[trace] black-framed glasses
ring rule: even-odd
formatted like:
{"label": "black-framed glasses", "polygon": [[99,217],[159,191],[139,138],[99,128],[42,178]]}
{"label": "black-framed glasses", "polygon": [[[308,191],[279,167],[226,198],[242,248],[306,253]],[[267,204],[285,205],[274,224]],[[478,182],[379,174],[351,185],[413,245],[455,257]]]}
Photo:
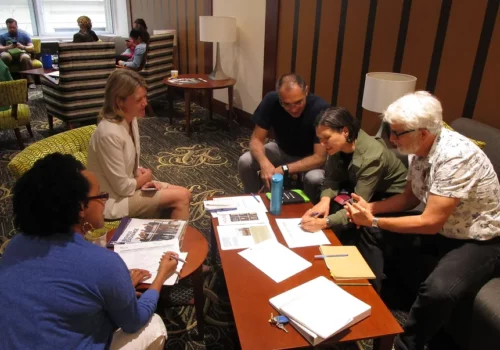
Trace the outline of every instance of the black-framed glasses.
{"label": "black-framed glasses", "polygon": [[100,200],[104,202],[108,200],[109,198],[109,193],[105,192],[101,192],[100,194],[93,196],[91,196],[87,198],[90,202],[90,200],[96,200],[94,199]]}
{"label": "black-framed glasses", "polygon": [[304,96],[301,100],[294,102],[290,103],[286,103],[284,102],[280,99],[279,101],[281,106],[286,109],[294,107],[297,107],[303,104],[306,99],[307,96]]}
{"label": "black-framed glasses", "polygon": [[412,129],[404,131],[398,132],[394,130],[390,129],[391,134],[392,134],[397,138],[398,138],[403,135],[416,131],[416,129]]}

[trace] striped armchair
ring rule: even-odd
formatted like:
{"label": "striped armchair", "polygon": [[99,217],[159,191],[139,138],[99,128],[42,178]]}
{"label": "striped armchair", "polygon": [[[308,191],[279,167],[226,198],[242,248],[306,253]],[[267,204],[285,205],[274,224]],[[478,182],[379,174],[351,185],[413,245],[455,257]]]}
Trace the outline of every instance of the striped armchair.
{"label": "striped armchair", "polygon": [[148,86],[148,99],[152,99],[166,93],[169,88],[162,81],[165,77],[169,76],[170,72],[173,68],[174,36],[174,34],[163,34],[159,35],[153,35],[150,38],[144,69],[139,72],[145,79]]}
{"label": "striped armchair", "polygon": [[21,134],[20,129],[21,125],[26,127],[31,137],[33,137],[30,122],[30,110],[28,105],[26,104],[28,99],[27,90],[27,81],[24,79],[19,80],[0,82],[0,107],[7,107],[0,109],[0,130],[9,129],[13,129],[14,131],[20,148],[24,150],[24,145]]}
{"label": "striped armchair", "polygon": [[43,94],[48,116],[49,128],[53,130],[53,116],[68,123],[71,129],[71,123],[97,119],[98,114],[104,103],[105,84],[109,76],[115,68],[115,53],[114,42],[95,42],[91,43],[62,43],[58,44],[60,74],[58,83],[53,82],[49,77],[41,76]]}

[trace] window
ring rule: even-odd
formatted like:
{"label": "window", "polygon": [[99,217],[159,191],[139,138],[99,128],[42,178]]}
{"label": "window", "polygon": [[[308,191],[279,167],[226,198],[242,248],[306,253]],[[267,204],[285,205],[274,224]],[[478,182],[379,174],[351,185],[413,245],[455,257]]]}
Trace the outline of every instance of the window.
{"label": "window", "polygon": [[27,32],[32,35],[50,37],[63,37],[72,35],[79,30],[76,20],[80,15],[85,15],[91,18],[93,27],[92,28],[97,34],[113,33],[112,8],[112,0],[2,0],[2,5],[0,8],[0,32],[6,31],[5,19],[10,17],[17,20],[19,28]]}

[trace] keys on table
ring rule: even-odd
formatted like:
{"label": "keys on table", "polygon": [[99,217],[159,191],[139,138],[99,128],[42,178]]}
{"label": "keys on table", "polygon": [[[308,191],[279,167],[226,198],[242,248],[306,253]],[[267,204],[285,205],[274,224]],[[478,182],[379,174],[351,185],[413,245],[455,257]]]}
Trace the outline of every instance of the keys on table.
{"label": "keys on table", "polygon": [[273,313],[271,313],[270,319],[267,321],[272,325],[273,325],[282,330],[288,333],[288,331],[285,327],[285,323],[286,325],[289,321],[289,319],[285,316],[281,315],[273,316]]}

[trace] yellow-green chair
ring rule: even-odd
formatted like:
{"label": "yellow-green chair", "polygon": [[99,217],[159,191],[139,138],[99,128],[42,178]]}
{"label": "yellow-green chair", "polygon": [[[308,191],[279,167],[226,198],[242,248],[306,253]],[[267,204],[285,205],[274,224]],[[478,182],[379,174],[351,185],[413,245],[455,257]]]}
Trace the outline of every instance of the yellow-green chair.
{"label": "yellow-green chair", "polygon": [[[39,141],[27,147],[13,158],[8,165],[8,169],[16,179],[20,177],[33,166],[35,162],[49,154],[56,153],[68,154],[72,155],[86,166],[87,164],[88,146],[91,137],[96,128],[95,124],[83,127],[74,129],[58,134],[52,136]],[[110,221],[105,223],[105,228],[109,230],[118,227],[120,220],[116,221]]]}
{"label": "yellow-green chair", "polygon": [[7,109],[0,111],[0,130],[10,129],[14,130],[18,144],[21,149],[24,149],[24,145],[21,134],[20,129],[21,125],[26,127],[31,137],[33,137],[30,122],[30,111],[29,107],[26,103],[28,99],[27,90],[27,81],[24,79],[18,80],[0,82],[0,107],[10,107]]}
{"label": "yellow-green chair", "polygon": [[43,66],[42,62],[36,58],[39,53],[40,55],[41,51],[41,39],[37,38],[33,38],[32,41],[34,48],[32,55],[32,68],[34,69],[38,68],[42,68]]}

